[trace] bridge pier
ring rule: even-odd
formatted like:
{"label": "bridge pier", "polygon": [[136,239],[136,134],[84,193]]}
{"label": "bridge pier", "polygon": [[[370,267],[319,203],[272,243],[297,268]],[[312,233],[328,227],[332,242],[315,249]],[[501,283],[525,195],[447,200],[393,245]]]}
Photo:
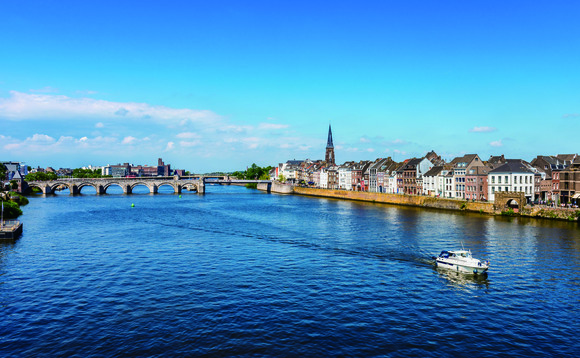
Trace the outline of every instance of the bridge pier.
{"label": "bridge pier", "polygon": [[71,195],[77,195],[81,192],[76,184],[73,184],[68,186],[70,194]]}
{"label": "bridge pier", "polygon": [[102,195],[106,194],[106,192],[103,185],[97,185],[96,188],[96,195]]}

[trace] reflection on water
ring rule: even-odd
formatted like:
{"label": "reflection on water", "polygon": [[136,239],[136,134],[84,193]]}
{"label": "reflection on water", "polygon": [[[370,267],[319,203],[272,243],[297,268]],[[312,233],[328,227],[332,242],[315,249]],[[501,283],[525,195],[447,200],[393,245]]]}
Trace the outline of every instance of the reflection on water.
{"label": "reflection on water", "polygon": [[434,270],[440,278],[444,280],[453,287],[465,290],[478,289],[490,289],[490,282],[488,277],[489,273],[487,274],[474,275],[466,274],[459,272],[447,269],[441,268],[434,266]]}

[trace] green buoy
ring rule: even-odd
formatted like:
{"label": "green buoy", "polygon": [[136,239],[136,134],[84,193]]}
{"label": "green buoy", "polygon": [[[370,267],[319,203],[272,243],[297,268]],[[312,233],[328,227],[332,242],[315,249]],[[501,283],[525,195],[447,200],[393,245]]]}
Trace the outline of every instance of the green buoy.
{"label": "green buoy", "polygon": [[181,198],[181,195],[179,195],[179,198]]}
{"label": "green buoy", "polygon": [[131,207],[134,207],[135,206],[133,202],[131,205]]}

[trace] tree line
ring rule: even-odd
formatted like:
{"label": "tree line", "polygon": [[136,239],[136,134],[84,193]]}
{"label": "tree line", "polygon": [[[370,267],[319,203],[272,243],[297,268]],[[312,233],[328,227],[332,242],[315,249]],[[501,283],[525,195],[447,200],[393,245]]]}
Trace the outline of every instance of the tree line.
{"label": "tree line", "polygon": [[264,167],[259,167],[254,163],[244,171],[235,171],[230,175],[239,179],[252,180],[268,180],[270,170],[274,167],[270,166]]}

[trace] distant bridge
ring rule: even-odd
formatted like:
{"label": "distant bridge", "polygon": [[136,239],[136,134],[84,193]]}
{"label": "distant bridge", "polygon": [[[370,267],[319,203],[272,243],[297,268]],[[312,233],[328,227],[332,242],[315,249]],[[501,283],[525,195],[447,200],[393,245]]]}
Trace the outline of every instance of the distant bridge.
{"label": "distant bridge", "polygon": [[148,188],[150,193],[158,193],[159,188],[163,186],[171,186],[176,193],[180,193],[184,190],[194,191],[201,194],[205,193],[205,184],[224,184],[229,185],[234,184],[243,185],[249,183],[272,183],[268,180],[244,180],[232,179],[226,176],[211,176],[207,177],[201,176],[174,176],[172,177],[146,177],[124,178],[64,178],[51,181],[36,181],[24,182],[23,190],[37,188],[41,190],[44,195],[51,194],[59,188],[65,187],[68,188],[71,195],[75,195],[80,194],[82,188],[89,186],[95,189],[97,195],[101,195],[106,194],[107,189],[112,186],[120,186],[124,194],[131,194],[136,186],[144,186]]}

